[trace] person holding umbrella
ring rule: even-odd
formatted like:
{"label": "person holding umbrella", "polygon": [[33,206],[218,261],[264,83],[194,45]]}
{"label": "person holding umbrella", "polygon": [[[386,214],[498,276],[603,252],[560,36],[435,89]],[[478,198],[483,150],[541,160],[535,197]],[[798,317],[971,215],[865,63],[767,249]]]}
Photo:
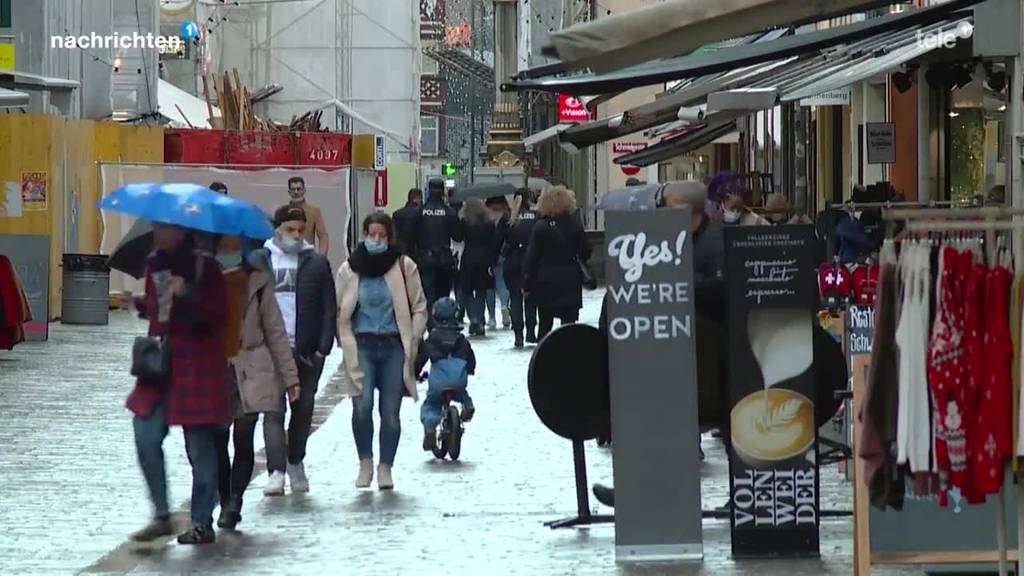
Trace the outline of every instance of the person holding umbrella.
{"label": "person holding umbrella", "polygon": [[224,278],[216,261],[197,248],[198,231],[268,237],[270,229],[258,208],[249,203],[227,198],[201,185],[148,183],[124,186],[105,197],[99,208],[139,217],[152,222],[152,252],[144,262],[145,294],[134,302],[140,314],[149,321],[148,336],[138,338],[132,352],[132,373],[138,379],[125,404],[133,414],[133,428],[137,454],[155,511],[153,521],[130,537],[135,541],[146,542],[173,534],[162,445],[170,426],[182,426],[192,471],[191,528],[177,537],[180,544],[207,544],[215,541],[212,513],[217,501],[218,460],[215,440],[217,432],[231,423],[230,390],[223,333],[227,298]]}

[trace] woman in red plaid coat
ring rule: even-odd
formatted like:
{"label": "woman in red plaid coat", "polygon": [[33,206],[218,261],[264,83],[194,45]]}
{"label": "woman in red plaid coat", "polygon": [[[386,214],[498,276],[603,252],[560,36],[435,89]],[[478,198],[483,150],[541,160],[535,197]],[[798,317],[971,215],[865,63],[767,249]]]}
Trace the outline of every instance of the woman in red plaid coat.
{"label": "woman in red plaid coat", "polygon": [[230,388],[222,332],[227,304],[224,278],[215,260],[196,251],[192,232],[182,227],[154,223],[154,239],[157,249],[147,262],[144,297],[137,303],[140,313],[149,320],[149,336],[166,335],[171,349],[170,375],[159,381],[138,380],[127,401],[127,406],[134,414],[133,424],[138,457],[155,509],[155,520],[131,537],[137,541],[149,541],[172,534],[162,443],[170,426],[182,425],[193,474],[191,508],[192,528],[178,537],[180,544],[206,544],[215,541],[212,515],[217,499],[217,455],[215,445],[215,432],[231,423]]}

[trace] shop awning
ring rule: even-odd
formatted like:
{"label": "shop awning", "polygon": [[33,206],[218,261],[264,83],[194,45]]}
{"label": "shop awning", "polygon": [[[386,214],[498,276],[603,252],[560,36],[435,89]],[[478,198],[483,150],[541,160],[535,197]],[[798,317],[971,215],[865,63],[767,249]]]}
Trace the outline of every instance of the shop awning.
{"label": "shop awning", "polygon": [[697,80],[671,93],[667,93],[653,102],[631,109],[620,115],[574,126],[561,134],[560,142],[580,149],[678,120],[679,108],[702,103],[707,96],[713,92],[741,86],[771,75],[774,70],[792,65],[798,59],[794,57],[783,61],[757,66],[753,66]]}
{"label": "shop awning", "polygon": [[0,88],[0,108],[8,108],[28,106],[30,102],[30,96],[26,93]]}
{"label": "shop awning", "polygon": [[[972,16],[966,15],[907,30],[895,32],[849,45],[840,49],[802,60],[799,66],[780,71],[740,89],[722,92],[709,96],[709,109],[715,109],[714,102],[728,102],[731,95],[737,96],[736,101],[743,101],[741,91],[759,91],[776,94],[778,102],[793,102],[845,87],[897,69],[902,65],[921,57],[938,48],[938,43],[919,42],[919,35],[923,36],[962,33],[964,38],[969,37],[972,29]],[[717,109],[728,108],[719,105]]]}
{"label": "shop awning", "polygon": [[614,162],[618,164],[626,164],[640,166],[647,166],[666,159],[671,158],[711,143],[717,139],[736,131],[736,120],[749,114],[754,111],[729,111],[718,113],[708,117],[702,127],[688,131],[678,136],[670,138],[637,152],[615,158]]}
{"label": "shop awning", "polygon": [[44,90],[54,92],[60,92],[71,91],[79,88],[81,84],[77,81],[61,78],[43,76],[29,73],[10,70],[0,70],[0,84],[10,87],[19,89],[36,90]]}
{"label": "shop awning", "polygon": [[523,142],[527,151],[531,150],[538,145],[542,143],[558,137],[563,132],[572,126],[571,124],[558,124],[524,138]]}
{"label": "shop awning", "polygon": [[788,102],[847,86],[880,73],[892,70],[929,52],[929,43],[918,43],[918,34],[952,33],[964,22],[970,22],[971,16],[954,12],[935,22],[887,32],[872,37],[808,55],[747,67],[734,71],[693,80],[673,93],[668,93],[652,102],[629,110],[621,115],[574,126],[561,134],[560,141],[581,148],[676,121],[680,107],[702,104],[711,93],[740,89],[763,88],[776,90],[781,101]]}
{"label": "shop awning", "polygon": [[580,94],[597,94],[668,82],[722,72],[742,67],[815,52],[821,49],[879,36],[886,33],[943,21],[949,18],[950,13],[977,3],[982,0],[956,0],[944,4],[866,20],[845,26],[790,35],[790,29],[779,29],[757,35],[750,41],[728,48],[695,52],[690,55],[642,64],[607,74],[585,74],[563,77],[535,77],[530,69],[519,74],[519,79],[503,85],[504,90],[536,90]]}
{"label": "shop awning", "polygon": [[[158,82],[158,112],[166,118],[176,127],[212,128],[206,101],[190,94],[165,80],[161,79]],[[214,106],[214,117],[218,115],[219,110]]]}
{"label": "shop awning", "polygon": [[868,0],[718,0],[669,0],[660,3],[574,26],[550,35],[551,46],[544,52],[556,55],[567,69],[590,69],[602,73],[649,61],[688,53],[708,43],[740,36],[773,27],[810,19],[824,19],[833,15],[873,7],[880,2]]}

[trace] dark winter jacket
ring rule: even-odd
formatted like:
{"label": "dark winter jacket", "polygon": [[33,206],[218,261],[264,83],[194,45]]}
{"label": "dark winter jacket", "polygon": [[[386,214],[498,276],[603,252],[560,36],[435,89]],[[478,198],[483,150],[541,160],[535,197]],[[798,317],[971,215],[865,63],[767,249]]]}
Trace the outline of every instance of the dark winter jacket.
{"label": "dark winter jacket", "polygon": [[413,255],[416,253],[417,231],[417,223],[421,216],[422,207],[418,204],[410,203],[394,212],[393,219],[395,234],[398,245],[405,255]]}
{"label": "dark winter jacket", "polygon": [[[331,352],[336,336],[337,305],[334,279],[328,259],[312,250],[304,250],[299,255],[296,285],[296,309],[295,350],[299,355],[307,356],[318,352],[326,357]],[[271,256],[267,249],[261,249],[253,252],[249,260],[256,268],[273,273]]]}
{"label": "dark winter jacket", "polygon": [[[196,254],[188,243],[173,254],[157,251],[146,262],[145,295],[137,304],[149,324],[149,336],[166,335],[170,346],[170,373],[161,380],[138,380],[125,406],[137,416],[149,416],[160,404],[164,407],[166,424],[187,426],[210,425],[224,425],[231,422],[229,373],[222,332],[227,306],[227,294],[223,275],[215,259]],[[187,282],[184,294],[173,297],[168,322],[160,322],[158,290],[156,278],[159,273],[182,277]]]}
{"label": "dark winter jacket", "polygon": [[465,246],[462,254],[461,266],[466,269],[485,268],[496,266],[499,254],[500,246],[499,240],[500,236],[497,228],[492,222],[484,222],[477,224],[464,223],[464,238]]}
{"label": "dark winter jacket", "polygon": [[544,218],[535,225],[524,262],[524,291],[529,292],[539,307],[557,312],[582,309],[582,275],[578,262],[585,262],[589,259],[591,251],[580,220],[575,214],[567,214],[552,219]]}
{"label": "dark winter jacket", "polygon": [[509,226],[505,235],[502,253],[505,259],[505,270],[507,274],[509,270],[521,275],[527,250],[529,246],[535,224],[540,220],[535,211],[529,209],[525,209],[520,212],[515,222]]}
{"label": "dark winter jacket", "polygon": [[446,205],[443,200],[431,198],[423,207],[416,221],[416,231],[415,235],[416,255],[415,259],[418,265],[423,268],[432,268],[448,266],[452,262],[451,247],[451,241],[462,241],[463,237],[462,227],[456,210]]}
{"label": "dark winter jacket", "polygon": [[468,374],[473,375],[475,371],[476,359],[471,345],[466,337],[461,332],[460,328],[453,326],[437,325],[430,332],[429,336],[419,349],[415,363],[415,373],[418,374],[422,371],[428,360],[435,361],[451,356],[465,360]]}

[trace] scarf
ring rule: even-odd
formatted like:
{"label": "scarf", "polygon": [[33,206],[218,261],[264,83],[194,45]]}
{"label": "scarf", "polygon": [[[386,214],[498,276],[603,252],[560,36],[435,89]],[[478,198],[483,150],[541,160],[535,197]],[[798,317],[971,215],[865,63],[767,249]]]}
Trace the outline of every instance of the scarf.
{"label": "scarf", "polygon": [[372,256],[361,242],[350,257],[348,261],[351,268],[355,273],[361,276],[374,277],[381,277],[392,267],[401,255],[401,252],[392,245],[383,253]]}

